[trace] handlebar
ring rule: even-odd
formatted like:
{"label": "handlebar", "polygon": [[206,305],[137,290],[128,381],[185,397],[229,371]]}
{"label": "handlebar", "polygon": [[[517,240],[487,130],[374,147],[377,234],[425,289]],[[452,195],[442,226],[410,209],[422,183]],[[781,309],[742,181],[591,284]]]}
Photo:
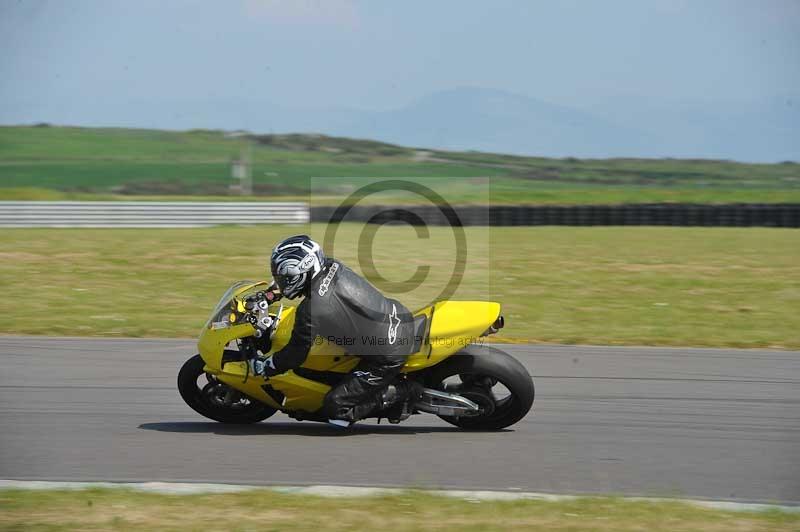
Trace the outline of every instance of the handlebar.
{"label": "handlebar", "polygon": [[270,289],[253,294],[247,297],[244,302],[244,307],[246,311],[245,318],[252,325],[256,331],[255,337],[261,337],[265,331],[271,334],[279,321],[283,308],[282,304],[274,319],[269,313],[268,309],[271,304],[281,299],[280,294],[276,292]]}

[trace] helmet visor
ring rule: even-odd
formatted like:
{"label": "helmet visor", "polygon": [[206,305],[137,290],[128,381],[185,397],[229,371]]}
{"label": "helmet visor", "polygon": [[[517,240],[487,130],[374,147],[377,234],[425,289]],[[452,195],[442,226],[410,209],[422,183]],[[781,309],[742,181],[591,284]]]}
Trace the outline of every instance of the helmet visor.
{"label": "helmet visor", "polygon": [[302,290],[306,274],[296,275],[279,275],[274,275],[274,280],[283,295],[290,299],[292,299],[300,294]]}

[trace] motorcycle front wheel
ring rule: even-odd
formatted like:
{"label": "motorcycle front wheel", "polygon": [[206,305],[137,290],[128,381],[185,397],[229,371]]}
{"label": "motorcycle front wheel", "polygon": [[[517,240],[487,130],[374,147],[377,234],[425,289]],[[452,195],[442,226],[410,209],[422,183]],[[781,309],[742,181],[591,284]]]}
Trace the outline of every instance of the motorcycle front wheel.
{"label": "motorcycle front wheel", "polygon": [[249,424],[258,422],[268,418],[274,414],[276,410],[245,395],[203,371],[205,364],[199,353],[186,361],[179,372],[177,382],[179,392],[185,403],[198,413],[208,418],[222,423],[241,424]]}
{"label": "motorcycle front wheel", "polygon": [[469,430],[499,430],[517,423],[529,412],[533,404],[535,392],[532,378],[525,367],[513,357],[498,349],[486,346],[470,345],[429,370],[424,379],[427,387],[460,395],[474,401],[482,407],[482,413],[478,415],[456,417],[438,416],[450,424]]}

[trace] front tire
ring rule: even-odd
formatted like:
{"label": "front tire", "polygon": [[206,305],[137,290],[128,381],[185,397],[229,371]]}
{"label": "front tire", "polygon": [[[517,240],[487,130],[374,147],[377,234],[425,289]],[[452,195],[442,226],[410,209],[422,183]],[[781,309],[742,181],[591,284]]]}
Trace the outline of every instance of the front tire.
{"label": "front tire", "polygon": [[179,372],[177,382],[179,392],[184,401],[194,410],[205,417],[222,423],[241,424],[252,424],[266,419],[274,414],[276,410],[247,396],[207,374],[203,370],[205,363],[199,354],[186,361]]}
{"label": "front tire", "polygon": [[[533,381],[526,368],[512,356],[498,349],[486,346],[470,345],[430,370],[425,377],[425,382],[428,387],[461,395],[479,403],[489,401],[484,413],[476,416],[463,416],[459,417],[439,416],[445,421],[461,428],[472,430],[499,430],[517,423],[529,412],[533,404],[535,394]],[[499,383],[508,393],[499,399],[495,388]],[[458,378],[458,383],[447,382]]]}

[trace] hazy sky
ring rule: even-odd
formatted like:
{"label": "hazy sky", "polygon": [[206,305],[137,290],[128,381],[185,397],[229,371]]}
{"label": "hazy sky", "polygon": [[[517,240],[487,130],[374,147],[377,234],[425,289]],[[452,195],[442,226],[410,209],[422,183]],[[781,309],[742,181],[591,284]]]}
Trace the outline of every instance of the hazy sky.
{"label": "hazy sky", "polygon": [[99,100],[197,99],[261,99],[292,107],[350,107],[374,109],[396,108],[430,92],[460,86],[492,87],[571,106],[588,107],[596,103],[633,96],[658,101],[705,100],[753,100],[798,93],[800,85],[800,1],[637,0],[623,1],[455,1],[243,0],[219,2],[184,0],[158,1],[0,0],[0,97],[6,102],[24,101],[47,104],[86,105]]}

